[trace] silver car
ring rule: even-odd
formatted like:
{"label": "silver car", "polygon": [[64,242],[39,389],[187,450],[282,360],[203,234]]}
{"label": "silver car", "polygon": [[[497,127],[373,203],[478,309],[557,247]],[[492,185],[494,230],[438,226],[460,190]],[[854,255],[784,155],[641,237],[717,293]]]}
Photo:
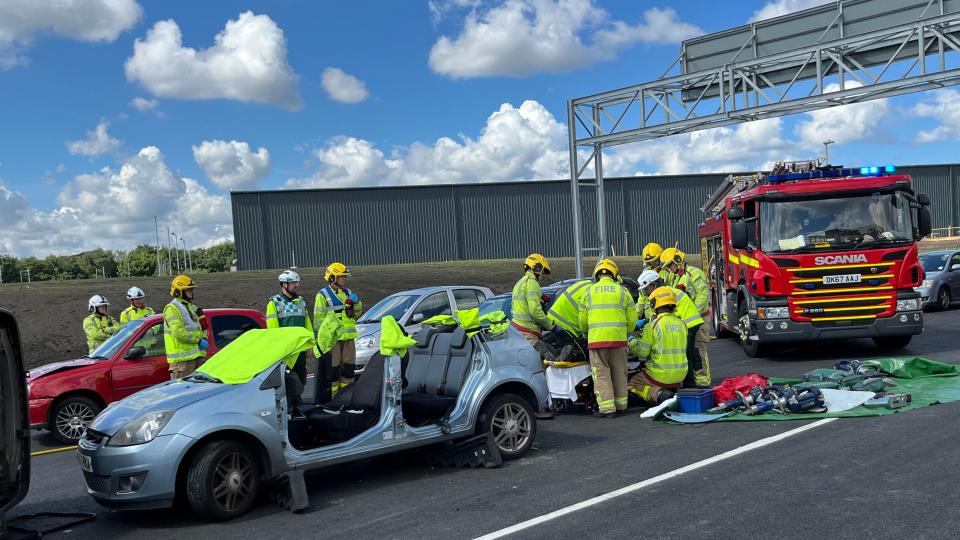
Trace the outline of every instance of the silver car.
{"label": "silver car", "polygon": [[920,254],[920,261],[924,269],[925,277],[920,288],[915,288],[921,294],[924,307],[942,310],[949,309],[951,303],[960,299],[960,251],[954,250],[939,250]]}
{"label": "silver car", "polygon": [[[537,413],[549,411],[548,389],[540,358],[513,328],[497,336],[481,332],[469,338],[462,329],[428,327],[416,335],[417,344],[409,350],[409,367],[397,356],[374,356],[357,382],[324,405],[301,405],[298,415],[288,413],[286,386],[287,374],[281,359],[264,358],[266,338],[275,345],[291,332],[310,333],[301,329],[250,330],[207,362],[214,362],[220,354],[234,366],[237,350],[249,354],[241,364],[258,363],[246,381],[229,384],[204,373],[154,386],[108,406],[90,425],[77,447],[89,494],[101,505],[118,508],[157,508],[170,506],[178,495],[183,497],[197,514],[212,520],[232,519],[251,509],[264,485],[285,486],[291,492],[289,509],[306,508],[305,471],[440,442],[467,439],[477,434],[491,434],[503,459],[521,458],[532,446],[537,434]],[[296,346],[282,352],[286,358],[305,347]]]}
{"label": "silver car", "polygon": [[393,316],[400,325],[411,335],[419,331],[421,322],[437,315],[448,315],[460,310],[475,308],[494,295],[489,288],[477,286],[434,286],[395,293],[383,299],[363,314],[357,322],[358,337],[355,341],[356,349],[356,366],[361,369],[379,349],[380,337],[380,320],[388,315]]}

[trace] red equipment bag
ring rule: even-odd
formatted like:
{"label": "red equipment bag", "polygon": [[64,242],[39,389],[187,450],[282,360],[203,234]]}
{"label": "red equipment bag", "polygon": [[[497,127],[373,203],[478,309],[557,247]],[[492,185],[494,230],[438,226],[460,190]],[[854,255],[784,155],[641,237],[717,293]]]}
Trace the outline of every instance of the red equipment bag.
{"label": "red equipment bag", "polygon": [[744,375],[728,378],[723,381],[713,389],[714,400],[717,404],[734,399],[736,397],[735,392],[739,391],[745,394],[754,386],[764,387],[768,386],[768,379],[760,374],[752,373]]}

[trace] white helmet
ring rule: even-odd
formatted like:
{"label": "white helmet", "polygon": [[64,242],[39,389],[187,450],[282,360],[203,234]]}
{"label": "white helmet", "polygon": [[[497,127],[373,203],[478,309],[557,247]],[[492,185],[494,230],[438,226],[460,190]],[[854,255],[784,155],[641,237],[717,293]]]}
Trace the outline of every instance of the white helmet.
{"label": "white helmet", "polygon": [[128,300],[139,299],[144,299],[145,295],[144,291],[138,287],[132,287],[127,291],[126,296]]}
{"label": "white helmet", "polygon": [[101,306],[110,306],[109,302],[103,295],[95,294],[89,299],[88,304],[88,308],[91,313],[96,311],[97,308]]}
{"label": "white helmet", "polygon": [[643,271],[640,275],[638,279],[638,283],[641,290],[644,289],[655,282],[660,279],[659,273],[653,270],[648,269]]}
{"label": "white helmet", "polygon": [[292,270],[285,270],[280,274],[278,279],[280,283],[296,283],[301,281],[300,277],[298,273]]}

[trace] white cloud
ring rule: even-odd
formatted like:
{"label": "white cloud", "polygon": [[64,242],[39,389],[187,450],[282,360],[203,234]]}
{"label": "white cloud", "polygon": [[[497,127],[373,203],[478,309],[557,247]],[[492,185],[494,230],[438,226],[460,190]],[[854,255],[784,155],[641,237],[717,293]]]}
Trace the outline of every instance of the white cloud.
{"label": "white cloud", "polygon": [[311,177],[287,180],[287,187],[343,187],[405,183],[414,184],[559,178],[568,174],[565,127],[555,119],[547,109],[535,101],[526,101],[520,107],[504,104],[488,118],[480,136],[475,139],[461,135],[458,140],[444,136],[430,145],[418,142],[406,147],[396,148],[389,157],[369,141],[352,137],[336,137],[314,153],[321,166]]}
{"label": "white cloud", "polygon": [[752,22],[768,19],[803,10],[816,6],[834,2],[834,0],[777,0],[768,2],[753,14],[749,21]]}
{"label": "white cloud", "polygon": [[122,144],[120,140],[110,135],[107,130],[109,124],[106,120],[101,120],[93,131],[88,131],[86,139],[71,141],[66,143],[69,152],[74,155],[80,155],[90,157],[95,157],[104,154],[116,151]]}
{"label": "white cloud", "polygon": [[333,67],[329,67],[324,70],[320,84],[329,97],[335,101],[352,104],[359,103],[365,100],[369,95],[364,82],[338,68]]}
{"label": "white cloud", "polygon": [[916,137],[916,142],[923,143],[932,142],[950,138],[960,138],[960,92],[953,90],[939,90],[914,106],[911,112],[916,116],[932,118],[938,121],[940,125],[930,130],[920,130]]}
{"label": "white cloud", "polygon": [[181,30],[174,20],[158,21],[144,38],[136,41],[133,54],[125,63],[126,79],[139,83],[155,96],[185,99],[229,99],[270,104],[292,110],[302,108],[302,100],[297,91],[298,76],[288,64],[286,42],[283,31],[268,15],[256,15],[249,11],[226,23],[225,27],[215,38],[215,43],[207,49],[198,50],[183,46]]}
{"label": "white cloud", "polygon": [[0,251],[21,255],[43,256],[52,253],[68,253],[100,247],[111,250],[129,249],[140,243],[155,242],[154,216],[158,217],[161,225],[170,224],[186,238],[189,248],[232,236],[230,204],[227,196],[212,194],[196,180],[181,177],[167,166],[159,148],[148,146],[123,163],[118,170],[104,168],[96,172],[78,175],[64,187],[57,199],[59,206],[50,212],[43,212],[31,207],[23,195],[0,184],[0,227],[11,233],[0,238]]}
{"label": "white cloud", "polygon": [[154,110],[158,106],[159,102],[154,99],[149,99],[141,97],[136,97],[130,102],[130,106],[142,112]]}
{"label": "white cloud", "polygon": [[[801,142],[807,149],[821,147],[824,140],[834,140],[841,144],[868,139],[878,134],[885,123],[885,118],[889,110],[889,105],[887,99],[882,99],[818,110],[807,113],[806,118],[798,123],[797,132],[801,138]],[[831,83],[824,88],[824,94],[839,91],[839,84]],[[849,80],[846,84],[847,89],[859,87],[860,83]]]}
{"label": "white cloud", "polygon": [[595,5],[593,0],[506,0],[500,4],[485,11],[473,8],[466,17],[461,33],[455,37],[441,36],[433,46],[429,58],[429,66],[434,72],[456,79],[490,76],[508,76],[519,77],[540,73],[557,73],[566,72],[602,60],[612,59],[622,49],[636,43],[671,44],[703,32],[697,27],[679,20],[674,9],[651,8],[644,12],[644,21],[635,25],[612,19],[607,11]]}
{"label": "white cloud", "polygon": [[271,165],[270,154],[266,148],[261,147],[254,153],[248,143],[233,140],[229,141],[217,140],[208,141],[204,140],[199,146],[192,147],[195,160],[214,184],[224,189],[241,189],[253,187],[269,172]]}
{"label": "white cloud", "polygon": [[136,0],[79,0],[57,1],[21,0],[4,0],[0,5],[0,69],[8,69],[29,63],[23,54],[38,37],[48,34],[83,42],[112,42],[124,31],[135,25],[143,13]]}

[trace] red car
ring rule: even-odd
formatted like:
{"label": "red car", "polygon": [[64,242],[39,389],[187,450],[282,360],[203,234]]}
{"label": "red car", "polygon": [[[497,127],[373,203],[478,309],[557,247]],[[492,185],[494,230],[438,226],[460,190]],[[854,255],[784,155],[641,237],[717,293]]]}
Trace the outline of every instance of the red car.
{"label": "red car", "polygon": [[[27,375],[31,427],[35,429],[48,429],[60,442],[75,445],[87,423],[109,404],[153,385],[170,380],[163,342],[163,317],[159,314],[130,322],[87,357],[81,359],[52,363],[30,370]],[[207,356],[211,356],[249,328],[265,328],[265,319],[262,313],[248,309],[205,309],[209,345]]]}

